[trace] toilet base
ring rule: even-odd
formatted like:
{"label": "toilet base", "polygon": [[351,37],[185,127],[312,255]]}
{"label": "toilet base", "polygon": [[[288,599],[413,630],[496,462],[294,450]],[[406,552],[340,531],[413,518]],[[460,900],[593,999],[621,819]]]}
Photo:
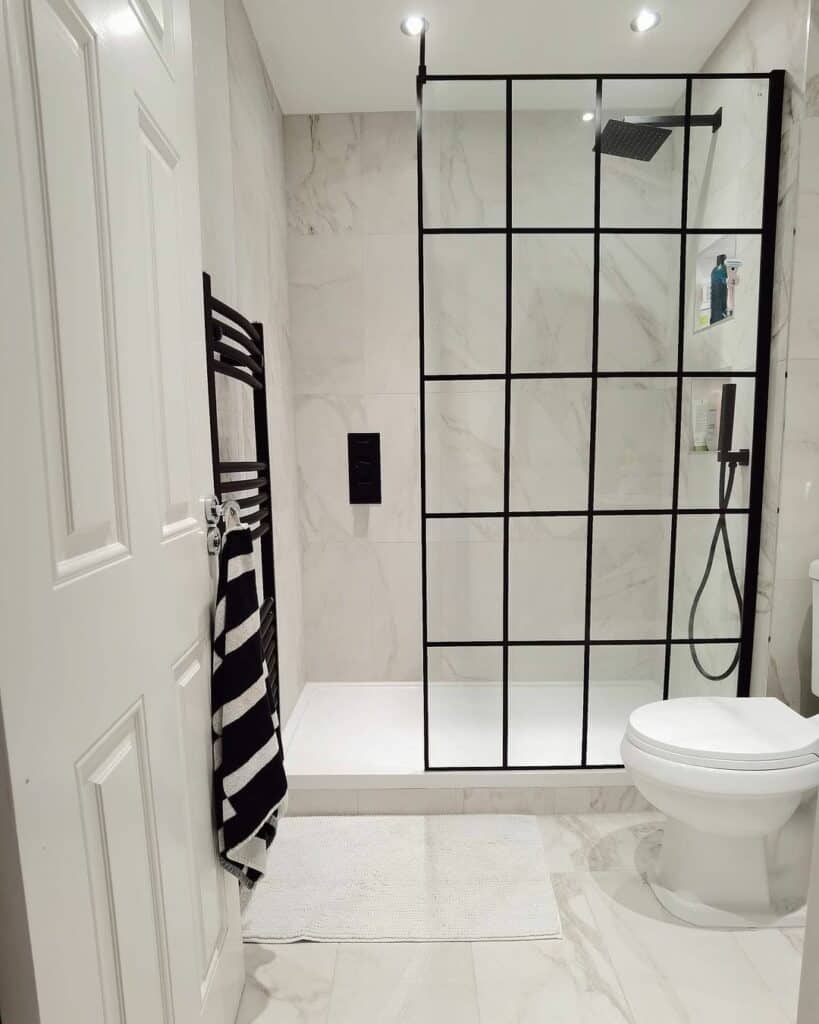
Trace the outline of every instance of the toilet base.
{"label": "toilet base", "polygon": [[769,853],[764,836],[725,836],[702,832],[676,819],[669,819],[666,824],[662,846],[657,863],[649,871],[647,880],[661,905],[674,916],[696,926],[718,928],[774,928],[803,926],[805,922],[805,901],[776,899],[771,893]]}

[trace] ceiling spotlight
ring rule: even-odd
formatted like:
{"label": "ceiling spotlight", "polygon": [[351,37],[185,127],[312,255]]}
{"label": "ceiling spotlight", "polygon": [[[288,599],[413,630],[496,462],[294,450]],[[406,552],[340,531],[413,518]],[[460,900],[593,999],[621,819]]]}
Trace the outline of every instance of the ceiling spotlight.
{"label": "ceiling spotlight", "polygon": [[591,122],[595,117],[595,113],[588,111],[582,114],[582,122]]}
{"label": "ceiling spotlight", "polygon": [[631,29],[635,32],[642,33],[654,28],[660,23],[661,17],[659,12],[647,9],[642,9],[635,17],[630,24]]}
{"label": "ceiling spotlight", "polygon": [[429,23],[427,19],[420,15],[409,15],[403,19],[400,26],[403,33],[409,36],[415,37],[422,34],[427,30]]}

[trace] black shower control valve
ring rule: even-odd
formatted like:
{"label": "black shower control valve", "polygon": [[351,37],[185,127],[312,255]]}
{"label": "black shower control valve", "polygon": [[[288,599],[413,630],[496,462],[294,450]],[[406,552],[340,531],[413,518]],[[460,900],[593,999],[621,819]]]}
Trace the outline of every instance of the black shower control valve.
{"label": "black shower control valve", "polygon": [[349,499],[351,504],[379,504],[381,500],[380,434],[376,433],[348,433],[348,444]]}

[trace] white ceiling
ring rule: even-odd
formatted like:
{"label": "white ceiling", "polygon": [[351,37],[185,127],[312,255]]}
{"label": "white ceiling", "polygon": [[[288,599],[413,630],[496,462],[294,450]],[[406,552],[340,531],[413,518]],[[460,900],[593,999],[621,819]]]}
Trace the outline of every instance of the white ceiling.
{"label": "white ceiling", "polygon": [[[316,113],[403,110],[413,109],[419,42],[400,33],[400,20],[408,13],[422,13],[431,21],[427,42],[428,73],[614,73],[697,72],[749,0],[476,0],[243,0],[284,113]],[[630,31],[629,21],[643,5],[656,8],[663,14],[660,27],[642,36]]]}

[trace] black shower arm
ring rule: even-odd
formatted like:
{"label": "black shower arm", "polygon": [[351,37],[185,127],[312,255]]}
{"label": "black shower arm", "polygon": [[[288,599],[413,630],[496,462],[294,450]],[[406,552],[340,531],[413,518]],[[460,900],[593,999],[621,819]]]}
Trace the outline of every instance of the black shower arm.
{"label": "black shower arm", "polygon": [[[623,119],[628,124],[651,126],[666,128],[683,127],[686,123],[685,115],[659,115],[657,116],[628,116]],[[693,127],[707,126],[712,128],[712,132],[716,132],[722,125],[722,106],[712,115],[691,115],[688,119],[688,124]]]}

